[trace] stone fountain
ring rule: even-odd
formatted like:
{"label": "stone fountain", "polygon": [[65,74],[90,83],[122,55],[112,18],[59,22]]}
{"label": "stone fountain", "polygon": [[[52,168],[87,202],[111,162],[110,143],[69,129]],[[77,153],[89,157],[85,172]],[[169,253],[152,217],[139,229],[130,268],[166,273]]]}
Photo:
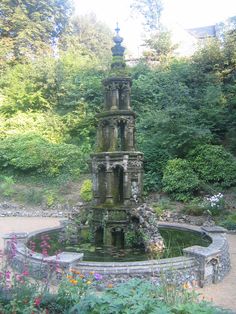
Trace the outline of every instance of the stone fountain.
{"label": "stone fountain", "polygon": [[[115,38],[113,38],[115,45],[112,49],[113,59],[109,77],[103,81],[105,98],[104,109],[98,116],[97,139],[96,151],[91,157],[93,181],[93,205],[82,210],[66,222],[62,222],[62,227],[40,230],[30,234],[13,234],[17,242],[14,249],[15,255],[11,262],[13,267],[19,270],[23,270],[26,260],[30,267],[31,275],[35,277],[44,277],[57,265],[66,270],[76,268],[81,272],[87,273],[93,271],[103,274],[104,278],[110,282],[114,282],[126,280],[132,277],[148,278],[158,282],[163,275],[165,280],[171,284],[195,283],[200,286],[221,281],[230,270],[230,261],[227,240],[225,236],[226,230],[218,227],[206,228],[181,224],[165,223],[158,224],[157,218],[153,210],[143,203],[142,195],[143,191],[143,153],[135,150],[135,114],[132,110],[130,96],[132,82],[126,71],[124,59],[124,48],[121,44],[123,40],[119,34],[119,30],[117,26]],[[83,251],[62,252],[56,255],[46,257],[39,253],[34,252],[29,248],[28,244],[32,239],[39,238],[43,235],[57,234],[57,242],[67,234],[68,229],[73,231],[68,237],[69,242],[79,243],[84,230],[89,230],[90,242],[97,247],[102,245],[122,250],[129,246],[127,237],[132,233],[134,237],[141,237],[141,243],[148,255],[142,260],[112,262],[97,262],[83,259]],[[158,228],[168,228],[196,234],[200,237],[207,236],[211,243],[206,247],[198,245],[190,246],[183,249],[183,255],[171,258],[157,258],[164,249],[164,243]],[[11,251],[11,242],[12,234],[5,236],[5,251]]]}
{"label": "stone fountain", "polygon": [[[117,25],[116,32],[116,36],[113,38],[115,45],[112,49],[112,54],[113,58],[111,66],[110,76],[103,81],[105,96],[103,112],[98,115],[97,140],[96,151],[92,156],[93,193],[94,201],[94,205],[92,209],[92,214],[91,225],[93,229],[95,243],[122,247],[126,247],[126,233],[132,229],[151,227],[148,223],[150,216],[145,214],[145,206],[141,211],[136,209],[142,202],[143,182],[143,152],[136,151],[135,142],[135,114],[131,108],[131,88],[132,82],[125,69],[124,54],[125,49],[121,44],[123,39],[119,34],[119,29]],[[155,222],[155,215],[152,213],[151,215],[155,228],[145,244],[148,251],[158,251],[164,249],[163,241],[157,229],[157,221]],[[145,219],[141,216],[144,215]]]}

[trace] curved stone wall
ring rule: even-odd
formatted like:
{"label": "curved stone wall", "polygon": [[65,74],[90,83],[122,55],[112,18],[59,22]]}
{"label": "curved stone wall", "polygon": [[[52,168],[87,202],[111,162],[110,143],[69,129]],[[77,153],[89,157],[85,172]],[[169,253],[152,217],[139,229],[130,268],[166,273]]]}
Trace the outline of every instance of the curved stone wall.
{"label": "curved stone wall", "polygon": [[[33,252],[26,247],[26,242],[35,235],[48,234],[57,230],[60,231],[63,227],[57,228],[45,229],[29,234],[17,234],[13,235],[18,239],[15,249],[15,254],[12,260],[13,266],[19,270],[23,269],[26,262],[29,266],[29,270],[32,276],[39,278],[47,276],[49,271],[52,271],[59,267],[64,271],[68,271],[73,268],[78,270],[82,273],[86,273],[93,271],[102,274],[105,281],[112,282],[121,282],[133,277],[148,278],[159,283],[161,279],[168,283],[180,285],[186,283],[193,285],[203,286],[221,281],[230,270],[230,261],[228,247],[228,243],[226,238],[225,229],[218,227],[204,228],[182,224],[164,223],[160,223],[158,227],[172,228],[176,229],[194,231],[201,234],[204,233],[210,237],[212,242],[208,247],[194,246],[183,249],[183,256],[172,258],[156,260],[150,260],[138,262],[87,262],[82,260],[84,254],[66,252],[62,252],[56,256],[45,257],[41,254]],[[12,234],[4,236],[6,252],[10,250]]]}

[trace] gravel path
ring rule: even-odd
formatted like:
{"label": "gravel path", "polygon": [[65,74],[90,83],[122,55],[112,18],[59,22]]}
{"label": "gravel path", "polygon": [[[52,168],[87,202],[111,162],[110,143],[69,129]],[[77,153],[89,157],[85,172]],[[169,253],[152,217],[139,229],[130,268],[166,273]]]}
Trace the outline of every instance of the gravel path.
{"label": "gravel path", "polygon": [[[231,259],[231,265],[232,267],[230,272],[222,282],[203,288],[197,290],[204,298],[214,303],[219,306],[226,308],[231,309],[236,313],[236,234],[234,235],[229,234],[227,235],[229,243]],[[63,218],[39,217],[0,217],[0,249],[3,249],[3,241],[1,237],[3,234],[13,232],[29,232],[49,227],[55,227],[59,225],[59,221]]]}

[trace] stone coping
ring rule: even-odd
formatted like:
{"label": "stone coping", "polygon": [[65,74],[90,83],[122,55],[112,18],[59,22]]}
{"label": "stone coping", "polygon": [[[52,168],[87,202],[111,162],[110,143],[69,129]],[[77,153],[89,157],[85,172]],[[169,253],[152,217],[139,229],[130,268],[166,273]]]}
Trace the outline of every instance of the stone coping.
{"label": "stone coping", "polygon": [[117,110],[119,109],[115,110],[105,111],[96,115],[100,118],[104,117],[104,118],[108,116],[115,116],[126,115],[130,116],[131,115],[135,117],[136,117],[136,115],[134,111],[130,110]]}
{"label": "stone coping", "polygon": [[[212,242],[208,247],[194,246],[182,249],[184,250],[182,251],[188,255],[190,253],[194,255],[198,254],[205,255],[210,255],[219,253],[221,247],[224,243],[225,239],[223,238],[221,234],[211,234],[204,231],[202,227],[194,226],[185,224],[161,222],[157,225],[161,228],[166,228],[197,232],[207,234],[211,238]],[[80,263],[78,263],[82,266],[86,266],[85,265],[93,267],[101,266],[104,267],[118,267],[141,266],[160,265],[170,263],[174,264],[177,262],[187,261],[185,256],[176,257],[157,260],[149,260],[133,262],[91,262],[89,261],[81,262],[82,256],[83,258],[83,253],[63,252],[59,255],[65,257],[69,264],[69,257],[71,254],[71,263],[76,262],[76,257]],[[54,260],[58,260],[58,255],[47,257],[43,256],[41,253],[37,253],[32,251],[28,248],[26,246],[27,241],[33,237],[45,233],[49,234],[55,231],[59,231],[63,229],[63,225],[59,227],[46,228],[36,231],[28,233],[15,233],[5,234],[3,237],[5,241],[11,239],[14,235],[18,241],[16,249],[20,254],[25,254],[32,259],[39,260],[44,260],[45,262]],[[61,221],[62,224],[65,221]]]}
{"label": "stone coping", "polygon": [[[119,157],[123,159],[123,155],[128,155],[132,157],[134,156],[135,158],[138,154],[139,155],[143,156],[144,154],[142,152],[133,150],[134,151],[121,151],[123,152],[118,151],[114,151],[100,152],[94,153],[89,156],[94,157],[102,157],[107,155],[114,157]],[[121,155],[122,152],[122,157]]]}
{"label": "stone coping", "polygon": [[[13,236],[18,240],[16,247],[16,264],[23,259],[27,258],[28,262],[34,266],[43,262],[44,264],[51,263],[59,265],[64,269],[69,270],[73,268],[77,269],[83,273],[87,273],[93,271],[100,273],[106,276],[116,276],[116,278],[127,276],[141,276],[146,278],[154,276],[158,277],[161,274],[169,274],[170,278],[175,274],[178,274],[178,282],[183,282],[191,277],[193,281],[197,281],[201,287],[214,281],[216,269],[215,264],[220,261],[220,265],[223,266],[221,273],[218,277],[221,281],[228,272],[230,268],[228,249],[228,244],[225,236],[225,232],[219,234],[219,229],[215,234],[214,228],[210,231],[206,232],[205,228],[185,224],[160,222],[158,227],[190,231],[205,234],[210,238],[212,242],[208,247],[194,246],[183,249],[184,256],[155,260],[149,260],[133,262],[95,262],[83,261],[83,253],[63,252],[57,255],[46,257],[39,253],[35,253],[25,246],[27,241],[37,235],[63,230],[63,226],[43,229],[29,233],[12,233],[4,236],[5,242]],[[62,225],[66,221],[60,221]],[[8,246],[5,244],[5,248]]]}
{"label": "stone coping", "polygon": [[67,267],[82,259],[84,255],[83,253],[66,252],[62,252],[56,255],[50,256],[45,256],[40,253],[34,252],[27,247],[26,244],[28,240],[37,235],[48,233],[46,234],[50,234],[52,232],[62,230],[64,227],[54,227],[52,228],[45,228],[38,231],[33,232],[29,233],[13,233],[5,234],[3,237],[5,243],[3,244],[6,250],[8,246],[8,241],[14,237],[17,241],[15,249],[16,249],[16,254],[20,255],[34,262],[44,263],[56,263],[64,267]]}

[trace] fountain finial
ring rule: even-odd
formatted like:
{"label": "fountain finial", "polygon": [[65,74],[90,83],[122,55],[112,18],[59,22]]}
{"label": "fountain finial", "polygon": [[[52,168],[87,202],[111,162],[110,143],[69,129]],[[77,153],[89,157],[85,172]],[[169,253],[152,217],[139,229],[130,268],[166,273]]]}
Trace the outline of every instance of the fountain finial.
{"label": "fountain finial", "polygon": [[119,36],[119,32],[120,30],[118,22],[116,24],[115,32],[116,30],[116,35]]}
{"label": "fountain finial", "polygon": [[125,65],[123,57],[124,57],[124,53],[125,49],[121,44],[123,42],[123,38],[119,35],[120,27],[119,29],[118,21],[115,30],[116,33],[114,37],[113,36],[113,40],[115,44],[116,45],[111,48],[112,52],[113,60],[111,67],[112,65],[112,68],[124,68]]}

